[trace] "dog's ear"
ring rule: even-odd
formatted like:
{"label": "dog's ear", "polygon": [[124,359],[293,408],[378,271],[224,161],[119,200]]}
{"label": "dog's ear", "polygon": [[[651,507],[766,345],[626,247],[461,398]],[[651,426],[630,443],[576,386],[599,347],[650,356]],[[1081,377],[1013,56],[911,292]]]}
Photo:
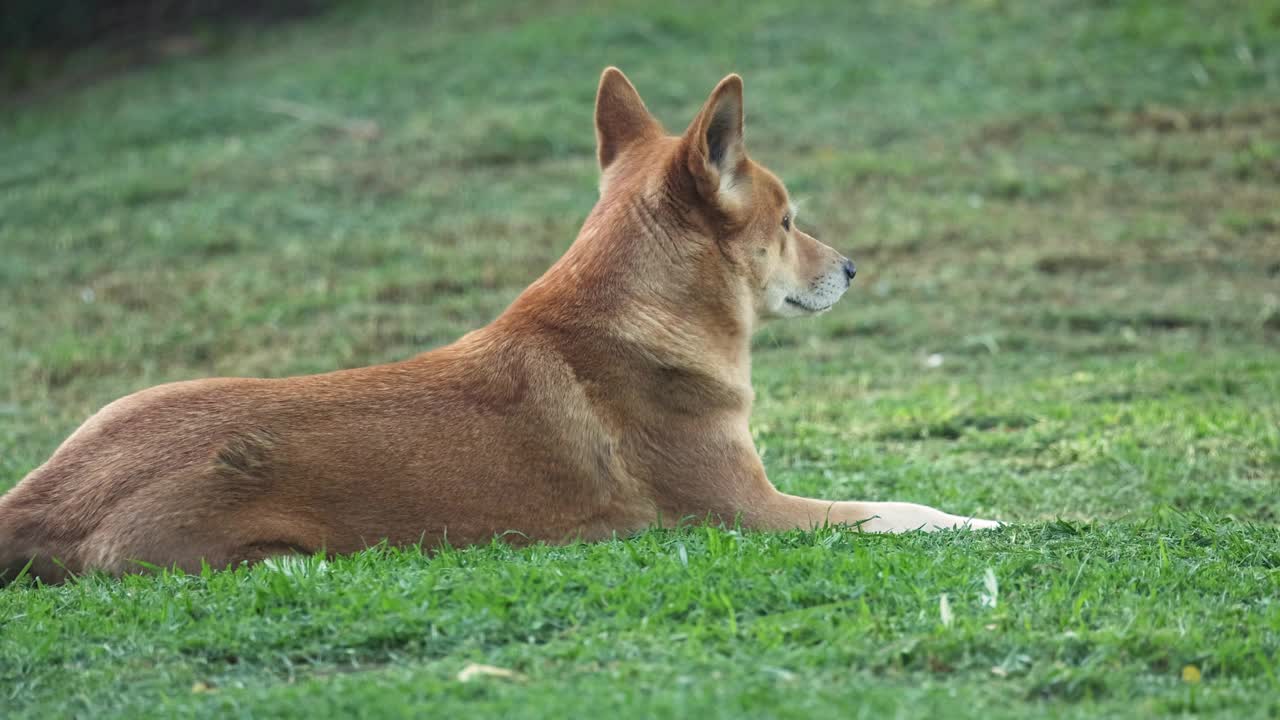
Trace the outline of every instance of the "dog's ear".
{"label": "dog's ear", "polygon": [[738,74],[731,74],[720,81],[699,113],[694,119],[683,137],[685,147],[687,167],[699,192],[706,201],[722,207],[731,207],[738,204],[738,192],[748,179],[743,168],[746,158],[744,134],[743,83]]}
{"label": "dog's ear", "polygon": [[598,161],[602,171],[615,161],[622,152],[637,141],[663,133],[661,127],[649,112],[635,88],[621,71],[615,67],[608,67],[602,74],[597,94],[595,109],[595,123],[598,146]]}

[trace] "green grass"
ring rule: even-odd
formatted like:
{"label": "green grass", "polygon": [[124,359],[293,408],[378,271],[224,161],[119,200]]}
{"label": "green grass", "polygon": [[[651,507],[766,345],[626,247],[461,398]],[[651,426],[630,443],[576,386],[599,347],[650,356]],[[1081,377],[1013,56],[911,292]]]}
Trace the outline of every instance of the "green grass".
{"label": "green grass", "polygon": [[[681,129],[721,75],[738,70],[747,83],[748,147],[802,198],[801,224],[859,262],[854,292],[827,316],[768,327],[756,340],[754,432],[772,479],[786,491],[836,498],[904,499],[1015,522],[998,533],[866,538],[838,530],[774,535],[694,528],[570,548],[463,548],[432,557],[395,550],[192,576],[152,576],[0,590],[0,713],[7,717],[239,715],[768,716],[1143,716],[1194,713],[1236,718],[1280,715],[1280,53],[1279,2],[881,2],[714,6],[659,1],[588,10],[567,2],[349,6],[300,23],[237,36],[214,54],[178,59],[7,109],[0,119],[0,489],[16,483],[88,415],[113,398],[159,382],[212,375],[281,376],[404,358],[489,321],[566,248],[596,197],[591,105],[600,68],[621,65],[670,129]],[[471,661],[513,669],[519,679],[456,680]]]}

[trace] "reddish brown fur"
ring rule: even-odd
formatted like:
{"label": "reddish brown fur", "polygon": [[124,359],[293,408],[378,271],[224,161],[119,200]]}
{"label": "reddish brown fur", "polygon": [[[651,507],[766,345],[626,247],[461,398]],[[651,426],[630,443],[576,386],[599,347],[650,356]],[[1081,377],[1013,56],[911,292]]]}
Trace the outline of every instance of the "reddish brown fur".
{"label": "reddish brown fur", "polygon": [[804,233],[778,229],[788,198],[779,180],[747,157],[741,145],[741,80],[726,77],[682,138],[666,136],[621,72],[611,68],[602,77],[596,112],[602,195],[570,251],[491,324],[446,347],[398,363],[288,379],[213,379],[163,385],[120,399],[92,417],[0,502],[0,574],[11,578],[30,561],[32,574],[50,582],[93,568],[119,574],[150,564],[196,570],[203,561],[217,567],[289,552],[349,553],[384,540],[394,544],[477,543],[501,534],[516,542],[600,538],[693,517],[774,529],[866,521],[869,530],[956,526],[965,520],[916,505],[818,502],[779,494],[767,480],[747,427],[751,404],[749,336],[768,309],[770,288],[791,278],[796,287],[816,287],[844,258]]}

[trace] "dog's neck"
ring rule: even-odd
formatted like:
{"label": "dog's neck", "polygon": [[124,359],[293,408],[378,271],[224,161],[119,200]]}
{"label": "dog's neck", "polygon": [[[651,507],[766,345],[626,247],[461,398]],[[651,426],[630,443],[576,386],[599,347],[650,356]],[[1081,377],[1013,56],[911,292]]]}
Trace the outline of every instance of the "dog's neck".
{"label": "dog's neck", "polygon": [[748,288],[729,275],[713,239],[697,235],[703,230],[685,220],[685,209],[671,205],[676,201],[658,187],[642,192],[610,192],[603,196],[585,222],[579,236],[564,256],[513,303],[499,323],[524,319],[570,331],[607,337],[612,343],[625,348],[632,361],[678,372],[741,398],[750,409],[750,337],[754,323],[754,311]]}

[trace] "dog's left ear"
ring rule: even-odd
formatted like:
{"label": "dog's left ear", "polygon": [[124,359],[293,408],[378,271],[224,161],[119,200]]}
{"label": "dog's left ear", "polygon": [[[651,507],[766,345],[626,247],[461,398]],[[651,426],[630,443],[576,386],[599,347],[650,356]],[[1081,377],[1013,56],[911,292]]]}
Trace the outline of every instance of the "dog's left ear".
{"label": "dog's left ear", "polygon": [[723,208],[737,206],[740,189],[747,179],[744,166],[747,157],[744,144],[743,81],[737,74],[730,74],[719,83],[684,135],[687,167],[701,196],[707,201]]}
{"label": "dog's left ear", "polygon": [[606,170],[624,150],[641,140],[662,134],[661,127],[648,110],[636,89],[617,67],[609,67],[603,72],[598,89],[595,111],[595,122],[598,145],[597,152],[601,171]]}

